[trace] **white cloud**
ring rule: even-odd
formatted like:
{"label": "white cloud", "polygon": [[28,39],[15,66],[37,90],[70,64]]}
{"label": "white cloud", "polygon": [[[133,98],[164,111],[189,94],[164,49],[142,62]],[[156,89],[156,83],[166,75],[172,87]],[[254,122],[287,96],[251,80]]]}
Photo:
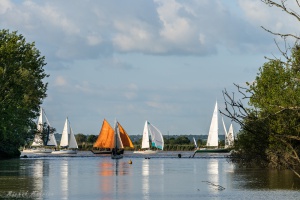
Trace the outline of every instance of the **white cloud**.
{"label": "white cloud", "polygon": [[[239,4],[245,15],[248,22],[254,25],[259,26],[263,26],[268,29],[274,32],[285,33],[293,33],[297,34],[300,30],[299,25],[298,27],[299,22],[296,18],[288,14],[281,9],[275,6],[271,6],[267,5],[259,0],[239,0]],[[286,6],[289,11],[295,11],[294,9],[299,7],[295,1],[289,1],[285,2]],[[282,2],[276,2],[280,4]]]}
{"label": "white cloud", "polygon": [[168,41],[175,43],[181,43],[181,41],[187,39],[190,35],[190,31],[194,31],[193,30],[188,19],[188,18],[181,17],[178,13],[180,9],[185,9],[182,5],[177,2],[173,0],[169,1],[160,1],[160,5],[157,10],[160,19],[163,25],[161,30],[160,31],[160,35],[165,39]]}
{"label": "white cloud", "polygon": [[13,9],[13,6],[9,0],[4,0],[0,1],[0,14],[4,14],[9,10]]}
{"label": "white cloud", "polygon": [[67,86],[67,82],[65,78],[61,76],[57,76],[54,82],[54,86],[57,86],[62,87]]}
{"label": "white cloud", "polygon": [[81,92],[88,94],[92,94],[93,92],[93,91],[90,87],[90,86],[89,82],[85,81],[81,82],[80,84],[76,84],[75,87],[75,89]]}
{"label": "white cloud", "polygon": [[87,41],[88,45],[93,46],[99,45],[102,41],[102,40],[101,36],[99,36],[95,34],[92,34],[87,36]]}

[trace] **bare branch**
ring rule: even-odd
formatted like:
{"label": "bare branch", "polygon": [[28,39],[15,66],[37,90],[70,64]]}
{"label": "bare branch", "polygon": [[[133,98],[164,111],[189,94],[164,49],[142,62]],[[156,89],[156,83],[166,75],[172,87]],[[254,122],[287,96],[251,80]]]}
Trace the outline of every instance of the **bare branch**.
{"label": "bare branch", "polygon": [[262,28],[266,31],[274,35],[280,36],[281,37],[285,39],[285,38],[290,37],[294,38],[298,40],[300,39],[300,37],[296,36],[292,34],[286,34],[276,33],[267,29],[262,26],[260,27]]}
{"label": "bare branch", "polygon": [[[286,0],[285,2],[285,0],[281,0],[281,4],[279,4],[271,0],[262,0],[262,2],[270,6],[275,6],[282,9],[282,10],[288,14],[294,16],[299,22],[300,20],[300,19],[299,15],[291,10],[288,10],[285,5]],[[299,4],[297,0],[298,6]]]}

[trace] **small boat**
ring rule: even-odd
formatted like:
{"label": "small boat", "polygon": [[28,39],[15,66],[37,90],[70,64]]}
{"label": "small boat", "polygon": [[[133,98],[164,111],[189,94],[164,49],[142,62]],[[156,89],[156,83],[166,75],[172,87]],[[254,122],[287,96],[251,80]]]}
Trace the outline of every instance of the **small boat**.
{"label": "small boat", "polygon": [[60,143],[60,150],[51,152],[54,154],[77,154],[78,145],[77,144],[76,139],[73,132],[69,121],[67,117],[64,126]]}
{"label": "small boat", "polygon": [[233,148],[235,137],[234,139],[233,126],[231,122],[228,132],[226,129],[226,128],[223,118],[222,119],[223,124],[225,135],[225,148],[230,148],[232,149]]}
{"label": "small boat", "polygon": [[[51,147],[54,148],[58,147],[57,146],[57,143],[54,134],[51,129],[51,125],[50,124],[43,108],[41,106],[40,108],[40,112],[37,123],[37,131],[34,138],[33,143],[32,143],[30,148],[28,149],[25,148],[21,151],[24,153],[51,153],[52,151]],[[46,129],[47,133],[45,138],[43,141],[43,133]],[[46,119],[46,123],[44,125],[43,122],[44,117]],[[43,126],[46,125],[46,127]]]}
{"label": "small boat", "polygon": [[[146,121],[144,126],[142,142],[142,147],[141,145],[142,150],[132,152],[134,153],[141,154],[154,154],[158,153],[158,150],[153,150],[151,148],[156,148],[157,149],[163,150],[164,144],[164,142],[162,134],[159,129],[158,129],[150,123],[151,122]],[[150,137],[151,139],[151,147],[150,149]]]}
{"label": "small boat", "polygon": [[131,140],[128,135],[124,128],[116,121],[115,124],[115,129],[114,133],[113,142],[114,145],[112,150],[111,157],[113,159],[118,159],[123,158],[124,148],[125,147],[134,148],[134,147]]}
{"label": "small boat", "polygon": [[197,143],[194,137],[193,138],[195,149],[199,148],[198,147]]}
{"label": "small boat", "polygon": [[230,152],[230,149],[224,148],[218,148],[219,144],[218,146],[219,139],[218,141],[218,107],[217,102],[216,102],[210,126],[207,142],[206,147],[208,148],[197,148],[194,153],[225,153]]}
{"label": "small boat", "polygon": [[114,137],[114,131],[110,124],[108,123],[106,119],[104,119],[103,122],[102,126],[97,139],[93,146],[93,148],[91,151],[95,154],[112,154],[113,142],[112,138]]}

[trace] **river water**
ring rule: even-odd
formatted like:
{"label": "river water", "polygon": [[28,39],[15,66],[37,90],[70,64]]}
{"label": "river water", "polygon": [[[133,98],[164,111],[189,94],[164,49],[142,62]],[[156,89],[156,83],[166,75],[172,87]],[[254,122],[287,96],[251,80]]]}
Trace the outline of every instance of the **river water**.
{"label": "river water", "polygon": [[[125,152],[124,158],[119,160],[112,160],[108,155],[95,155],[90,152],[80,152],[76,155],[68,156],[45,154],[27,154],[28,158],[5,160],[0,160],[0,197],[6,199],[97,199],[101,200],[122,199],[152,200],[163,199],[178,200],[189,199],[300,199],[300,179],[288,171],[283,171],[239,168],[227,161],[224,154],[198,154],[193,158],[189,158],[194,152],[165,152],[154,155],[147,159],[142,155],[137,155],[130,152]],[[132,164],[128,164],[131,159]],[[178,158],[179,153],[182,157]]]}

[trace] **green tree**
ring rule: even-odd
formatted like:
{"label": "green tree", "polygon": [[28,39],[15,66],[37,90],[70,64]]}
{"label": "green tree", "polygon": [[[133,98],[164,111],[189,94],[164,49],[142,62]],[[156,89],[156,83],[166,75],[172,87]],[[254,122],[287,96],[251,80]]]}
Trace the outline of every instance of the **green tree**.
{"label": "green tree", "polygon": [[99,136],[93,135],[89,135],[87,138],[87,142],[90,143],[95,143],[98,137]]}
{"label": "green tree", "polygon": [[[241,130],[236,141],[235,146],[236,151],[232,156],[232,160],[244,164],[257,164],[261,166],[271,166],[279,169],[283,168],[291,170],[300,177],[300,161],[299,157],[300,149],[300,87],[300,52],[299,37],[292,34],[287,34],[275,33],[265,28],[268,32],[283,37],[286,44],[286,36],[295,39],[295,43],[290,47],[283,50],[279,49],[283,58],[276,58],[270,59],[260,68],[254,83],[247,83],[247,87],[243,88],[236,84],[238,91],[242,96],[241,100],[235,100],[234,95],[230,95],[226,90],[223,92],[226,106],[226,111],[222,113],[230,118],[241,126]],[[282,0],[280,4],[274,1],[262,0],[265,4],[280,8],[288,14],[300,20],[300,16],[291,9],[286,8],[286,1]],[[243,105],[244,100],[248,100],[248,107]]]}
{"label": "green tree", "polygon": [[186,144],[190,144],[191,143],[189,139],[185,136],[180,136],[177,138],[176,139],[175,143],[181,145]]}
{"label": "green tree", "polygon": [[81,133],[79,133],[75,135],[76,141],[80,144],[87,142],[87,136]]}
{"label": "green tree", "polygon": [[35,131],[32,131],[35,127],[34,119],[37,117],[40,105],[46,96],[47,84],[43,82],[43,79],[49,76],[44,73],[45,59],[35,47],[35,43],[27,43],[24,37],[16,32],[9,32],[9,30],[0,30],[0,111],[0,156],[11,157],[20,155],[18,148],[23,145],[28,138],[32,138]]}

